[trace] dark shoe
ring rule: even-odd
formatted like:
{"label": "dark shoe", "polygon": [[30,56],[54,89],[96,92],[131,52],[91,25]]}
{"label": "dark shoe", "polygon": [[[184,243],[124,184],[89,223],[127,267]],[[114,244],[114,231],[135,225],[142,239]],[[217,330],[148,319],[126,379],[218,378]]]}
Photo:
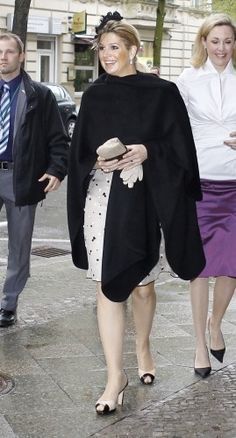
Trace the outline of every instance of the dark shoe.
{"label": "dark shoe", "polygon": [[211,371],[211,367],[199,368],[195,368],[194,366],[194,370],[195,374],[199,375],[200,377],[205,378],[209,375]]}
{"label": "dark shoe", "polygon": [[[215,349],[210,348],[210,351],[213,356],[220,362],[223,363],[223,360],[226,349],[225,345],[222,349],[215,350]],[[209,342],[211,346],[211,341],[210,324],[210,318],[208,321],[209,340]],[[223,337],[222,333],[221,331],[222,339]],[[224,343],[224,338],[223,341]]]}
{"label": "dark shoe", "polygon": [[[200,377],[205,378],[211,373],[211,366],[203,367],[195,367],[195,363],[196,357],[195,355],[194,364],[194,370],[195,374],[199,375]],[[209,359],[209,355],[207,347],[206,348],[208,356]],[[209,361],[210,363],[210,360]]]}
{"label": "dark shoe", "polygon": [[11,326],[15,324],[17,320],[16,311],[9,311],[4,309],[0,309],[0,327],[6,327]]}
{"label": "dark shoe", "polygon": [[225,355],[226,348],[221,349],[217,350],[214,350],[210,348],[210,351],[213,356],[220,362],[223,363],[224,353]]}

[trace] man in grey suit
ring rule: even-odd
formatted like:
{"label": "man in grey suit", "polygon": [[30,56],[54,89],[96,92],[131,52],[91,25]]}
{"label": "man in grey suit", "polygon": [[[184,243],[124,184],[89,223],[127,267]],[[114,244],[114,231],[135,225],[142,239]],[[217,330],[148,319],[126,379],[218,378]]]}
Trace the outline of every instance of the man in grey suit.
{"label": "man in grey suit", "polygon": [[49,89],[45,86],[32,80],[28,74],[21,68],[24,57],[23,43],[17,35],[10,33],[2,33],[0,37],[0,172],[0,211],[5,204],[8,226],[8,261],[6,277],[3,287],[3,294],[0,312],[0,327],[5,327],[15,324],[17,317],[17,308],[18,298],[24,287],[29,276],[31,245],[35,214],[37,203],[45,198],[47,193],[57,189],[67,172],[68,138],[64,129],[55,98]]}

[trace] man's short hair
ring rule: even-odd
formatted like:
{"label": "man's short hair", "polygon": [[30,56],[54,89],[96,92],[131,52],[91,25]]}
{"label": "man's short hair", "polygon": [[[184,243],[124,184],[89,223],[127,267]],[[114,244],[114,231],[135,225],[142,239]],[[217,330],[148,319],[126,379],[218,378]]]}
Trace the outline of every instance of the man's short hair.
{"label": "man's short hair", "polygon": [[0,33],[0,40],[15,40],[19,54],[22,54],[24,51],[24,45],[22,41],[19,36],[13,33],[7,32],[5,33]]}

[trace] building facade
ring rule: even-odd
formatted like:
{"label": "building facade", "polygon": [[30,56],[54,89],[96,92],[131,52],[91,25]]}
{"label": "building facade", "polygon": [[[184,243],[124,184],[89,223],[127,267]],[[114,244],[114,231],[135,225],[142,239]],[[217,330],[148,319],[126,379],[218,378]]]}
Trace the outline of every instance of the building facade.
{"label": "building facade", "polygon": [[[26,59],[26,69],[34,80],[60,83],[66,87],[79,103],[79,101],[83,92],[99,74],[99,65],[96,53],[91,48],[95,32],[95,27],[99,22],[100,17],[110,11],[117,10],[125,18],[138,29],[141,37],[142,44],[138,59],[148,68],[152,66],[153,58],[153,43],[156,20],[156,11],[158,0],[89,0],[49,0],[31,0],[27,32]],[[167,0],[162,48],[161,69],[160,73],[163,78],[174,81],[185,66],[189,65],[193,43],[197,29],[210,9],[207,0]],[[14,8],[14,0],[0,0],[0,32],[10,31],[12,27]]]}

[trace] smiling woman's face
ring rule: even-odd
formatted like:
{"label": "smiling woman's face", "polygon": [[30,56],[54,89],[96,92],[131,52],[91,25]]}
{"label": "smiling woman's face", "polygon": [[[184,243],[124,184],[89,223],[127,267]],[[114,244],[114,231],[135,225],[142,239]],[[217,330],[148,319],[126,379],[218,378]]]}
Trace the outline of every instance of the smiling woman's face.
{"label": "smiling woman's face", "polygon": [[112,32],[102,34],[98,47],[99,57],[101,64],[104,69],[108,74],[121,77],[137,73],[135,67],[133,63],[131,64],[135,56],[137,48],[133,46],[128,50],[123,40],[119,36]]}
{"label": "smiling woman's face", "polygon": [[220,72],[224,70],[229,61],[232,57],[235,45],[235,38],[233,30],[230,25],[220,25],[222,26],[217,25],[210,31],[205,40],[202,41],[205,48],[207,52],[209,58],[216,69],[216,70]]}

